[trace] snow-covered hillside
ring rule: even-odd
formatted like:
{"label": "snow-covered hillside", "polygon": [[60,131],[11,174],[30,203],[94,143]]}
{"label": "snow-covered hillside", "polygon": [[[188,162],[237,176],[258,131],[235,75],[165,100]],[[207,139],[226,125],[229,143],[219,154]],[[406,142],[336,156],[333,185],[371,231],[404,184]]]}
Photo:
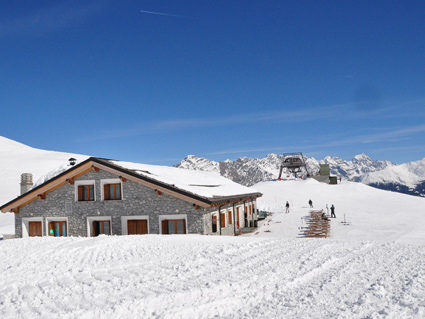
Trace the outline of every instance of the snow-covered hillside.
{"label": "snow-covered hillside", "polygon": [[[101,236],[94,238],[26,238],[0,241],[0,273],[8,275],[0,276],[0,318],[123,318],[275,318],[425,318],[425,233],[424,216],[425,198],[417,197],[376,189],[360,183],[344,181],[337,185],[328,185],[309,179],[258,183],[250,188],[265,194],[258,201],[258,208],[274,213],[263,221],[255,232],[236,237],[187,235]],[[4,144],[9,144],[8,162],[1,153],[0,159],[9,169],[0,171],[1,183],[17,183],[13,193],[2,185],[6,201],[18,195],[20,174],[24,171],[40,176],[66,162],[71,155],[81,160],[85,158],[77,155],[36,150],[17,143],[0,140]],[[334,203],[337,217],[331,220],[330,238],[301,238],[310,211],[309,198],[313,201],[314,209],[324,209]],[[283,213],[286,200],[291,204],[290,213]],[[16,162],[23,164],[15,166],[12,157],[18,154]],[[6,223],[5,229],[13,229],[13,218],[12,225]],[[26,163],[25,158],[31,159],[34,164]]]}
{"label": "snow-covered hillside", "polygon": [[[50,151],[39,150],[0,136],[0,204],[4,204],[20,195],[20,179],[22,173],[32,173],[34,182],[48,172],[62,165],[66,165],[69,158],[73,157],[80,161],[89,157],[83,155]],[[14,219],[12,214],[6,214],[0,213],[0,233],[7,234],[14,234]]]}
{"label": "snow-covered hillside", "polygon": [[[273,220],[282,222],[269,225],[271,231],[269,235],[276,233],[280,236],[294,238],[300,233],[298,228],[306,225],[301,217],[308,215],[310,209],[308,203],[310,198],[313,202],[314,209],[323,210],[328,213],[325,205],[329,207],[333,204],[336,208],[336,219],[332,219],[331,226],[331,238],[349,240],[374,240],[393,241],[425,245],[425,224],[421,222],[425,219],[425,198],[381,190],[359,183],[345,181],[337,185],[329,185],[311,179],[304,180],[265,182],[257,184],[251,187],[264,194],[258,201],[258,209],[276,213]],[[286,200],[291,204],[291,214],[284,214]],[[344,219],[352,224],[348,226],[341,223]]]}

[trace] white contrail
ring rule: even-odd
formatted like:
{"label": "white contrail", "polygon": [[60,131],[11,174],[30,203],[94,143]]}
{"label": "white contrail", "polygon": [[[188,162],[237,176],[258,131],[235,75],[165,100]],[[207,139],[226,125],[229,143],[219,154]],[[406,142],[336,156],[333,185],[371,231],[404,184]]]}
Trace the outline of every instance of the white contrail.
{"label": "white contrail", "polygon": [[169,16],[176,17],[185,18],[189,18],[184,16],[171,14],[156,12],[141,10],[142,13],[154,14],[158,15]]}

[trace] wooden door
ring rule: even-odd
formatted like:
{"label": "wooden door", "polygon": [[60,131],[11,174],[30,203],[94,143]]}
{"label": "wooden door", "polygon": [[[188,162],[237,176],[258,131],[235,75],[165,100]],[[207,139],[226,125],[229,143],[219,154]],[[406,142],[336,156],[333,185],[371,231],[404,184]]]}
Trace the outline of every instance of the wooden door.
{"label": "wooden door", "polygon": [[41,237],[42,235],[42,223],[39,221],[35,221],[37,222],[29,222],[28,233],[29,231],[29,237],[34,237],[38,236]]}
{"label": "wooden door", "polygon": [[127,223],[128,235],[139,235],[148,234],[147,225],[147,220],[128,220]]}

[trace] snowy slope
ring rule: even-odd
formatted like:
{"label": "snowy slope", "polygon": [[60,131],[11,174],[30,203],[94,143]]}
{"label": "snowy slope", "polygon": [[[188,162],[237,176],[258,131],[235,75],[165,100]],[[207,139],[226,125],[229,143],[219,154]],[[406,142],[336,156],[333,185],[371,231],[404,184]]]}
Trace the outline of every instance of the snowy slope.
{"label": "snowy slope", "polygon": [[0,277],[0,318],[70,318],[81,319],[104,318],[162,318],[166,319],[239,318],[331,319],[382,318],[425,318],[425,247],[396,243],[385,243],[366,241],[348,241],[328,239],[300,239],[248,237],[227,237],[184,235],[147,235],[143,236],[119,236],[88,238],[31,238],[0,241],[0,274],[7,274]]}
{"label": "snowy slope", "polygon": [[[425,228],[423,224],[425,198],[384,191],[358,183],[344,181],[337,185],[322,184],[312,180],[294,180],[258,183],[251,188],[264,194],[258,202],[258,208],[275,213],[261,223],[256,232],[236,237],[187,235],[101,236],[94,238],[29,238],[0,241],[0,318],[151,318],[318,318],[425,318]],[[313,201],[314,209],[326,209],[326,205],[335,204],[337,218],[331,220],[331,237],[326,239],[300,238],[300,227],[305,226],[309,198]],[[12,142],[1,140],[0,146],[7,144],[12,148],[8,158],[16,153],[33,159],[43,171],[40,175],[65,163],[71,154],[40,151]],[[21,172],[9,159],[9,170],[0,172],[1,185],[10,169],[16,172],[8,176],[8,184],[14,179],[18,185]],[[286,200],[291,204],[290,214],[283,213]],[[28,172],[37,172],[36,167],[26,163]],[[1,163],[7,165],[4,156],[0,156]],[[344,216],[350,225],[343,225]],[[12,192],[19,193],[19,186]]]}
{"label": "snowy slope", "polygon": [[[313,202],[314,209],[327,211],[326,206],[330,207],[334,203],[337,218],[331,221],[331,238],[349,240],[375,240],[404,242],[425,245],[425,198],[381,190],[359,183],[345,181],[337,185],[328,185],[310,179],[304,180],[265,182],[254,185],[254,188],[263,193],[263,197],[258,199],[258,209],[276,213],[273,223],[268,226],[270,233],[262,234],[271,236],[276,235],[292,238],[297,237],[300,232],[299,227],[305,226],[302,216],[307,216],[310,209],[308,203],[310,198]],[[291,204],[291,214],[284,214],[286,200]],[[350,222],[351,226],[342,225],[345,216],[345,220]]]}
{"label": "snowy slope", "polygon": [[[4,204],[20,195],[20,178],[22,173],[32,173],[34,182],[49,171],[55,169],[59,166],[68,164],[68,158],[75,157],[79,162],[89,157],[83,155],[49,151],[39,150],[0,136],[0,204]],[[7,234],[14,233],[13,214],[0,214],[0,233]]]}

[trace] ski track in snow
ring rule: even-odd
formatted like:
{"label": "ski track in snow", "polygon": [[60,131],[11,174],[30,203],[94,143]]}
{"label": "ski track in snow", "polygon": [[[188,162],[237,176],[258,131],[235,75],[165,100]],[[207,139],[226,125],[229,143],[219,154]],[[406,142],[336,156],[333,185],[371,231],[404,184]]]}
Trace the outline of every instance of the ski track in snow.
{"label": "ski track in snow", "polygon": [[425,247],[398,243],[381,243],[370,241],[358,241],[346,242],[328,239],[293,239],[242,237],[234,238],[203,237],[194,235],[178,236],[151,236],[136,236],[85,238],[39,238],[8,240],[1,243],[0,318],[40,318],[59,316],[63,318],[92,318],[97,317],[128,318],[136,314],[141,318],[425,318]]}

